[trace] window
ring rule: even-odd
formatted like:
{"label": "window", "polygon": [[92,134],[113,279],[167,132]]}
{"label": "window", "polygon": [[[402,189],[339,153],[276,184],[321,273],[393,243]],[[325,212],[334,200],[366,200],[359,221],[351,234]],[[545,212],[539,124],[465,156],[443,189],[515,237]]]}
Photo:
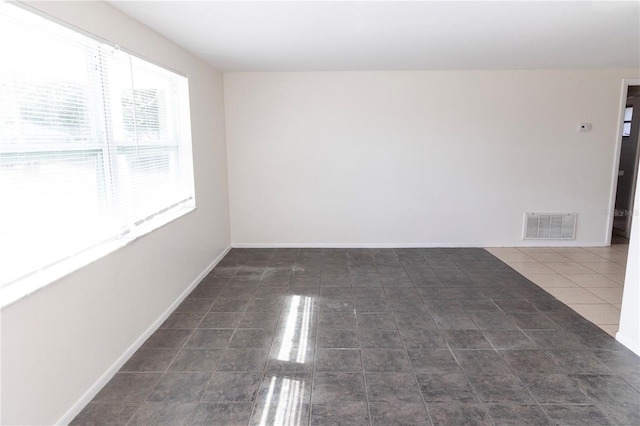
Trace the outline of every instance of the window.
{"label": "window", "polygon": [[633,112],[633,107],[626,107],[625,109],[623,127],[623,137],[627,137],[630,136],[631,128],[631,124]]}
{"label": "window", "polygon": [[192,162],[187,78],[10,4],[2,3],[0,9],[0,183],[0,286],[8,284],[107,242],[134,237],[163,224],[168,220],[195,207]]}

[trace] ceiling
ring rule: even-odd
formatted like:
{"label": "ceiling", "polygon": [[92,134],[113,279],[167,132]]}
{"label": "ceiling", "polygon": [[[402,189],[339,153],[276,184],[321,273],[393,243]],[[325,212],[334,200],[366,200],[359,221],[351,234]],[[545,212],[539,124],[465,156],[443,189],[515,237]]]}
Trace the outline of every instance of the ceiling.
{"label": "ceiling", "polygon": [[640,1],[553,2],[523,2],[391,1],[383,2],[307,1],[257,2],[235,1],[223,2],[199,1],[110,1],[112,5],[138,20],[223,71],[313,71],[362,70],[590,68],[640,67]]}

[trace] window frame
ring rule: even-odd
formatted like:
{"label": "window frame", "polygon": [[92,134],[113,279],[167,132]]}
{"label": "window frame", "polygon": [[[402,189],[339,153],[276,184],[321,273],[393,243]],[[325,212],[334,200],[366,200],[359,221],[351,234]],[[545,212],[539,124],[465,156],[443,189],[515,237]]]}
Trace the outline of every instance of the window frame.
{"label": "window frame", "polygon": [[[634,109],[632,103],[631,105],[627,105],[625,106],[625,110],[623,122],[623,126],[622,137],[626,138],[630,137],[632,118],[633,120]],[[626,120],[626,113],[627,109],[631,111],[631,117],[629,117],[629,120]],[[629,133],[625,135],[625,128],[628,127],[629,129]]]}

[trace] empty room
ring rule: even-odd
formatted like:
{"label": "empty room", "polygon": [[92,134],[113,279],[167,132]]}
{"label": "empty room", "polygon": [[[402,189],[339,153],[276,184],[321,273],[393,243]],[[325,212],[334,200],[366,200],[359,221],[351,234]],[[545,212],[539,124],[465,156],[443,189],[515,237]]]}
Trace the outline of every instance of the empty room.
{"label": "empty room", "polygon": [[640,118],[640,1],[0,1],[0,425],[640,425],[640,238],[638,185]]}

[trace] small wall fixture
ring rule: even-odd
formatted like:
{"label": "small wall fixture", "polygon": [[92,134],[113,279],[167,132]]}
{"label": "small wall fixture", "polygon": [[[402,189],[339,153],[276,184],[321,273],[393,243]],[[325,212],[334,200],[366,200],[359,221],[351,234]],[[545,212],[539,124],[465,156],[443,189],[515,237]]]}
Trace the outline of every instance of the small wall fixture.
{"label": "small wall fixture", "polygon": [[592,129],[592,124],[590,123],[580,123],[578,127],[578,131],[581,132],[590,132]]}

